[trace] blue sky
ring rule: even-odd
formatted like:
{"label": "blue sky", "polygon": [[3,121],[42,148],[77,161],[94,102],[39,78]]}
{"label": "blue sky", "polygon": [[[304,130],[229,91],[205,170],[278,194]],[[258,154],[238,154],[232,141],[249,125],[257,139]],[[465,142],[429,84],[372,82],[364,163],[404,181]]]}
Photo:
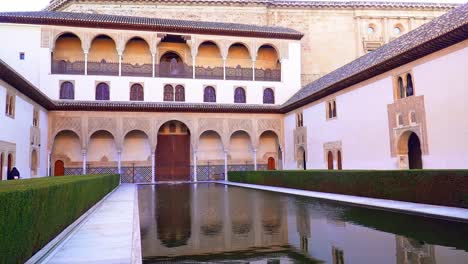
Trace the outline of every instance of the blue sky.
{"label": "blue sky", "polygon": [[[40,10],[44,8],[50,0],[1,0],[2,4],[0,6],[0,11],[29,11]],[[468,0],[372,0],[375,1],[381,1],[412,2],[439,2],[460,3],[466,3]],[[348,1],[350,0],[337,0],[339,1]],[[310,0],[308,1],[314,1]],[[361,1],[363,0],[358,0]]]}

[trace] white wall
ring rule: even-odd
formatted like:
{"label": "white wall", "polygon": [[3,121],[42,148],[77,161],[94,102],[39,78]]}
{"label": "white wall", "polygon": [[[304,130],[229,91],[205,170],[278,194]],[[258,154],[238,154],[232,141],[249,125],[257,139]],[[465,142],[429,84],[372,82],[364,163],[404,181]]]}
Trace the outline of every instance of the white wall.
{"label": "white wall", "polygon": [[468,110],[468,47],[468,40],[458,45],[466,48],[448,54],[418,66],[413,69],[415,84],[415,91],[417,95],[424,95],[426,110],[428,144],[429,148],[429,156],[423,156],[423,166],[426,168],[468,168],[468,120],[467,116]]}
{"label": "white wall", "polygon": [[[0,38],[2,40],[0,51],[0,59],[6,62],[9,66],[13,68],[23,76],[30,82],[39,87],[41,77],[40,75],[39,68],[49,68],[50,72],[50,65],[44,64],[41,60],[39,49],[40,49],[41,34],[40,26],[28,25],[4,24],[0,24]],[[20,60],[19,53],[21,52],[25,52],[25,60]]]}
{"label": "white wall", "polygon": [[[391,156],[387,105],[394,103],[392,77],[394,73],[412,69],[416,96],[424,95],[429,151],[429,155],[422,155],[424,168],[468,168],[468,119],[466,118],[468,93],[466,86],[468,79],[466,72],[468,65],[468,40],[438,52],[366,81],[353,86],[303,107],[304,124],[307,128],[307,138],[308,156],[307,167],[311,169],[327,169],[327,164],[324,154],[324,142],[342,141],[342,151],[343,169],[398,169],[397,159]],[[286,169],[296,169],[293,131],[296,125],[295,118],[295,112],[289,112],[285,118]],[[336,98],[337,110],[337,118],[332,120],[326,120],[326,108],[325,103],[332,98]]]}
{"label": "white wall", "polygon": [[[14,89],[0,79],[0,140],[16,144],[16,152],[14,165],[18,168],[22,178],[30,178],[31,174],[30,159],[31,159],[30,150],[30,130],[32,125],[34,106],[25,96],[20,94],[16,96],[15,111],[15,115],[13,119],[5,115],[5,106],[7,87],[11,90]],[[38,176],[47,176],[47,142],[48,120],[47,113],[41,109],[40,112],[39,125],[41,136],[41,143],[38,164]]]}

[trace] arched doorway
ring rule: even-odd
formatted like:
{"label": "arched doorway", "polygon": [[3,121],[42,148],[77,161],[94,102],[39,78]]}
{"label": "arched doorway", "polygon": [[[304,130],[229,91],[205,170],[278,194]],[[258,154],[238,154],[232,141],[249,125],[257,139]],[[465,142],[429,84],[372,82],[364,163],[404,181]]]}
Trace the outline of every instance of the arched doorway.
{"label": "arched doorway", "polygon": [[338,170],[342,170],[342,156],[341,151],[337,151],[337,164]]}
{"label": "arched doorway", "polygon": [[423,168],[422,163],[422,157],[421,146],[420,141],[418,137],[415,133],[411,133],[411,134],[408,140],[408,157],[409,169],[421,169]]}
{"label": "arched doorway", "polygon": [[7,176],[12,169],[13,163],[13,157],[11,153],[9,155],[8,153],[7,162]]}
{"label": "arched doorway", "polygon": [[298,163],[298,168],[301,169],[305,170],[307,169],[306,154],[305,149],[303,147],[299,147],[296,156],[297,154],[296,158]]}
{"label": "arched doorway", "polygon": [[54,165],[54,176],[63,176],[65,173],[64,162],[61,160],[57,160]]}
{"label": "arched doorway", "polygon": [[328,151],[327,156],[328,169],[331,170],[335,169],[334,168],[333,163],[333,153],[330,151]]}
{"label": "arched doorway", "polygon": [[2,152],[0,155],[0,181],[3,180],[3,176],[4,164],[4,155]]}
{"label": "arched doorway", "polygon": [[179,121],[170,121],[162,125],[158,133],[158,138],[156,150],[156,181],[186,181],[190,180],[190,132],[186,125]]}
{"label": "arched doorway", "polygon": [[276,170],[276,163],[274,158],[273,157],[269,157],[268,159],[268,163],[267,168],[269,170]]}
{"label": "arched doorway", "polygon": [[31,176],[35,176],[37,175],[38,161],[37,152],[34,148],[31,153]]}

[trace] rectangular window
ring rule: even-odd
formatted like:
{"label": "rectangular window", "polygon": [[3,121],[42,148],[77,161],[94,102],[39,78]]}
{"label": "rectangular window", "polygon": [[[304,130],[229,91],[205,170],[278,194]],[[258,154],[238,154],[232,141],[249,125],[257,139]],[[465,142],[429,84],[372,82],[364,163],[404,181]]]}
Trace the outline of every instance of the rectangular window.
{"label": "rectangular window", "polygon": [[25,60],[25,53],[24,52],[20,52],[19,55],[19,59],[21,60]]}

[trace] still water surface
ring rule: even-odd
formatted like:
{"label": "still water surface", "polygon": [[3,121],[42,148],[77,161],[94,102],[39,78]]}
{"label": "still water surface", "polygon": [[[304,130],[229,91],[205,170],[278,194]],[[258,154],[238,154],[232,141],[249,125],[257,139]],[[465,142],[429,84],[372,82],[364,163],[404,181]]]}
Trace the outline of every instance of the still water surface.
{"label": "still water surface", "polygon": [[197,184],[176,184],[142,185],[138,187],[143,263],[316,263],[349,264],[385,263],[398,264],[414,263],[419,264],[468,264],[468,224],[459,223],[349,206],[315,199],[236,187],[231,187],[213,183],[201,183]]}

